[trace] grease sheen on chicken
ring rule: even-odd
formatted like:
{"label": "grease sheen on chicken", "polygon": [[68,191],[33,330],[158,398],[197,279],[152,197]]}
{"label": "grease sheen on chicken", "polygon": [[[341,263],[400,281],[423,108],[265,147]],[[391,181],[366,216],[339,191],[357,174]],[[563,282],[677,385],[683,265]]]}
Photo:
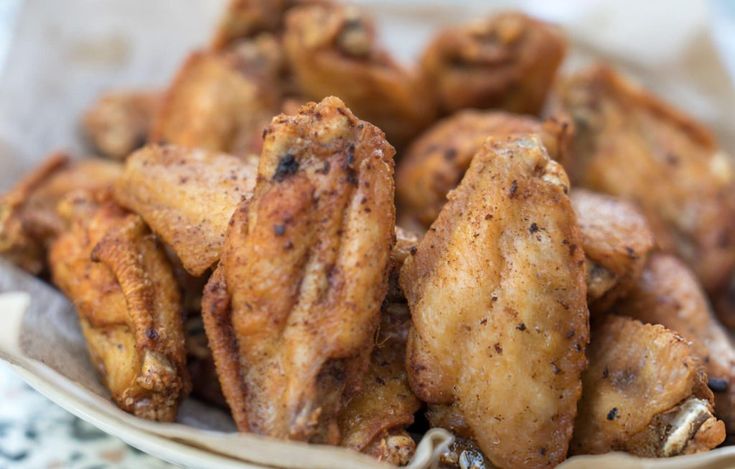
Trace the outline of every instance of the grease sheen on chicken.
{"label": "grease sheen on chicken", "polygon": [[117,405],[127,412],[150,420],[174,421],[180,403],[189,391],[190,385],[186,364],[181,300],[171,267],[163,251],[139,216],[126,211],[112,202],[107,194],[78,191],[69,194],[59,207],[72,226],[53,243],[49,255],[53,281],[75,304],[90,355]]}
{"label": "grease sheen on chicken", "polygon": [[390,253],[394,235],[393,148],[387,143],[381,130],[356,118],[341,100],[332,97],[304,106],[296,116],[278,115],[267,130],[258,170],[258,182],[251,200],[240,205],[232,217],[221,261],[206,288],[203,303],[203,317],[222,387],[239,429],[280,438],[337,444],[341,440],[337,419],[343,400],[356,391],[368,366],[380,308],[386,292]]}
{"label": "grease sheen on chicken", "polygon": [[449,200],[424,238],[420,241],[416,254],[405,261],[400,280],[410,306],[413,325],[408,338],[407,363],[411,387],[419,398],[431,404],[454,404],[490,460],[501,467],[553,467],[565,458],[581,389],[581,373],[586,363],[584,352],[588,339],[588,314],[585,291],[584,256],[574,213],[567,194],[569,184],[562,168],[549,157],[537,136],[517,136],[504,139],[489,139],[475,156],[461,184],[450,194]]}

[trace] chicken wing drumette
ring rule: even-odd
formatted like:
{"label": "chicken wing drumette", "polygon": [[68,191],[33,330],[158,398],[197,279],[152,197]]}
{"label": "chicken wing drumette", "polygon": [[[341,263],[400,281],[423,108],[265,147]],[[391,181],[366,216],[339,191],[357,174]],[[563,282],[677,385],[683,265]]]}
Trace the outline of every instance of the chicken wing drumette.
{"label": "chicken wing drumette", "polygon": [[446,202],[446,194],[459,184],[473,157],[487,137],[534,133],[540,135],[551,157],[557,161],[564,160],[572,131],[568,121],[561,117],[550,118],[543,122],[530,117],[500,112],[487,112],[472,110],[464,110],[444,119],[430,128],[414,141],[401,160],[397,172],[396,187],[403,214],[417,219],[427,227],[435,220],[441,208]]}
{"label": "chicken wing drumette", "polygon": [[343,401],[355,392],[368,365],[381,304],[386,293],[390,251],[394,233],[393,149],[378,128],[357,119],[339,99],[330,97],[318,104],[308,103],[296,116],[278,115],[266,132],[254,196],[233,214],[220,263],[204,291],[203,318],[223,390],[239,429],[281,438],[336,444],[341,440],[337,420]]}
{"label": "chicken wing drumette", "polygon": [[571,163],[568,168],[573,184],[634,201],[641,207],[654,233],[657,244],[665,251],[675,252],[692,267],[707,291],[713,292],[725,286],[735,265],[735,193],[733,189],[733,170],[727,156],[719,150],[710,132],[695,122],[640,89],[636,88],[610,69],[600,66],[579,73],[563,81],[558,90],[558,102],[575,120],[575,132]]}
{"label": "chicken wing drumette", "polygon": [[160,142],[239,155],[258,154],[262,145],[262,132],[272,117],[279,112],[282,89],[280,84],[283,64],[280,45],[273,37],[265,35],[248,41],[241,42],[231,48],[221,52],[203,51],[195,52],[187,59],[164,96],[155,118],[150,138],[151,142]]}
{"label": "chicken wing drumette", "polygon": [[61,204],[60,209],[72,226],[53,243],[49,256],[53,281],[75,304],[90,355],[113,399],[120,408],[137,416],[154,420],[171,421],[175,419],[179,403],[189,391],[189,380],[187,372],[180,295],[169,262],[141,218],[117,206],[106,194],[83,192],[71,192]]}
{"label": "chicken wing drumette", "polygon": [[422,81],[418,77],[400,67],[376,42],[374,25],[371,19],[354,7],[326,3],[300,6],[287,12],[284,42],[287,59],[296,85],[306,97],[317,100],[330,95],[338,96],[363,119],[374,124],[383,130],[392,144],[402,146],[432,121],[434,115],[433,104]]}
{"label": "chicken wing drumette", "polygon": [[257,173],[257,158],[240,159],[229,155],[184,148],[171,145],[149,145],[130,156],[126,163],[124,172],[115,186],[114,197],[119,204],[139,214],[157,235],[171,247],[185,268],[191,275],[200,276],[219,259],[229,219],[239,204],[251,196]]}
{"label": "chicken wing drumette", "polygon": [[591,343],[589,349],[589,366],[583,376],[583,393],[575,426],[574,437],[570,450],[574,454],[596,454],[614,451],[623,451],[646,457],[664,457],[706,451],[719,445],[725,438],[724,424],[712,415],[712,393],[707,386],[707,378],[703,366],[684,339],[660,325],[645,325],[638,321],[620,316],[611,315],[602,318],[593,327]]}
{"label": "chicken wing drumette", "polygon": [[441,110],[448,113],[464,108],[496,108],[523,114],[538,114],[542,108],[548,91],[566,52],[566,40],[556,27],[516,12],[507,12],[473,23],[444,30],[430,43],[423,55],[421,65],[427,82],[432,86]]}
{"label": "chicken wing drumette", "polygon": [[574,189],[571,194],[572,203],[576,213],[582,236],[582,245],[586,260],[587,293],[588,301],[591,311],[598,312],[607,310],[619,299],[625,296],[635,284],[642,272],[649,254],[654,247],[653,235],[644,216],[633,204],[617,198],[580,189]]}
{"label": "chicken wing drumette", "polygon": [[0,254],[30,273],[39,274],[47,268],[46,252],[49,245],[67,226],[66,221],[57,214],[56,207],[65,194],[76,189],[92,190],[109,188],[121,173],[121,168],[119,164],[98,159],[89,159],[74,161],[66,154],[59,152],[52,154],[38,167],[24,178],[14,187],[0,198]]}
{"label": "chicken wing drumette", "polygon": [[568,182],[562,167],[550,159],[538,136],[517,136],[504,139],[488,139],[473,159],[467,173],[412,256],[407,259],[401,273],[401,284],[410,306],[413,326],[408,337],[407,363],[410,385],[419,398],[431,404],[453,404],[474,434],[481,449],[493,463],[502,467],[553,467],[565,458],[581,389],[581,373],[586,363],[584,352],[588,339],[588,314],[585,291],[584,256],[575,216],[567,194]]}
{"label": "chicken wing drumette", "polygon": [[406,340],[410,324],[410,315],[402,292],[398,284],[398,275],[405,259],[417,243],[417,238],[398,228],[396,232],[396,244],[391,252],[388,294],[381,309],[381,320],[368,370],[363,379],[360,391],[349,400],[339,417],[340,430],[342,434],[342,445],[371,455],[382,461],[397,465],[407,465],[415,451],[416,444],[405,428],[413,422],[415,413],[422,404],[409,388],[405,365]]}
{"label": "chicken wing drumette", "polygon": [[639,320],[645,323],[660,324],[682,336],[691,343],[692,350],[701,359],[708,376],[709,387],[714,393],[716,415],[724,421],[729,434],[735,433],[735,350],[727,333],[714,316],[706,297],[693,273],[678,259],[671,255],[656,253],[650,259],[640,279],[622,302],[615,306],[619,313]]}
{"label": "chicken wing drumette", "polygon": [[152,91],[117,91],[102,95],[85,113],[82,122],[83,129],[88,140],[98,152],[107,157],[114,159],[124,159],[135,150],[144,145],[150,132],[153,117],[160,102],[160,93]]}

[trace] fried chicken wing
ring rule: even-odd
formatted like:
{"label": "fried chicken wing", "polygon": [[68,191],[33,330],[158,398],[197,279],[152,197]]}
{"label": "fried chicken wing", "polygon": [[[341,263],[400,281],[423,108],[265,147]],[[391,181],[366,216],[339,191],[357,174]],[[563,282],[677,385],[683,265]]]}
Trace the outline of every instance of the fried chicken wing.
{"label": "fried chicken wing", "polygon": [[157,235],[171,247],[187,271],[194,276],[200,276],[219,259],[229,219],[239,204],[251,196],[257,173],[257,160],[253,158],[243,160],[226,154],[220,154],[168,145],[149,145],[134,153],[126,162],[125,170],[115,186],[114,197],[119,204],[139,214]]}
{"label": "fried chicken wing", "polygon": [[516,12],[505,12],[489,18],[458,27],[451,27],[443,31],[429,44],[422,57],[421,64],[427,83],[431,83],[439,105],[443,112],[450,113],[463,108],[495,108],[523,114],[538,114],[541,110],[556,73],[566,54],[566,41],[562,33],[554,26]]}
{"label": "fried chicken wing", "polygon": [[587,296],[591,311],[598,312],[607,310],[619,299],[625,296],[635,284],[642,272],[649,254],[654,246],[653,235],[643,214],[633,205],[623,200],[581,189],[574,189],[570,195],[582,236],[582,245],[586,259]]}
{"label": "fried chicken wing", "polygon": [[285,52],[297,86],[306,97],[317,100],[330,95],[339,96],[362,118],[384,130],[391,144],[401,147],[432,121],[434,114],[433,104],[420,77],[401,68],[376,42],[374,22],[363,13],[353,7],[328,4],[316,4],[297,7],[287,13],[284,37]]}
{"label": "fried chicken wing", "polygon": [[574,119],[576,132],[572,153],[574,157],[568,168],[573,184],[634,201],[641,207],[655,235],[657,243],[663,250],[676,253],[692,267],[707,291],[712,292],[724,286],[735,266],[735,192],[733,188],[733,169],[726,155],[719,150],[711,134],[697,123],[643,91],[633,86],[609,68],[598,66],[579,73],[563,81],[558,90],[558,99],[561,105]]}
{"label": "fried chicken wing", "polygon": [[72,190],[79,189],[93,190],[109,187],[122,171],[119,164],[96,159],[74,161],[65,153],[56,151],[8,192],[0,197],[0,254],[31,273],[38,274],[45,270],[47,264],[46,253],[49,245],[66,227],[66,222],[56,213],[56,205],[63,196]]}
{"label": "fried chicken wing", "polygon": [[707,387],[707,378],[703,366],[683,338],[659,325],[645,325],[638,321],[619,316],[611,315],[602,318],[593,328],[589,354],[589,366],[583,376],[583,394],[579,407],[571,450],[575,454],[596,454],[614,451],[623,451],[646,457],[664,457],[705,451],[719,445],[725,438],[724,424],[712,415],[712,393]]}
{"label": "fried chicken wing", "polygon": [[239,429],[281,438],[337,444],[341,439],[337,419],[344,398],[352,396],[367,368],[381,304],[387,289],[388,264],[394,232],[393,150],[378,128],[357,119],[339,99],[330,97],[318,104],[308,103],[296,116],[278,115],[267,130],[258,170],[258,181],[252,199],[242,204],[233,214],[220,264],[204,291],[203,318],[223,390]]}
{"label": "fried chicken wing", "polygon": [[160,102],[160,93],[152,91],[117,91],[102,95],[85,113],[82,121],[82,125],[86,138],[98,152],[109,158],[122,160],[135,150],[144,145],[147,139],[156,110]]}
{"label": "fried chicken wing", "polygon": [[628,295],[616,308],[620,313],[650,324],[660,324],[678,333],[691,343],[692,350],[702,361],[708,376],[709,387],[714,393],[716,415],[725,422],[728,433],[735,433],[735,349],[727,333],[715,318],[706,297],[693,273],[679,260],[671,255],[656,253],[650,259],[642,276]]}
{"label": "fried chicken wing", "polygon": [[584,352],[588,339],[588,314],[585,291],[584,258],[574,212],[567,195],[568,183],[562,167],[550,159],[538,136],[516,136],[503,139],[488,139],[475,157],[461,182],[418,247],[416,253],[405,261],[400,280],[411,310],[413,326],[408,337],[407,363],[410,385],[419,398],[431,404],[453,404],[472,431],[483,451],[495,465],[503,467],[551,467],[562,461],[566,454],[581,388],[580,376],[586,362]]}
{"label": "fried chicken wing", "polygon": [[445,202],[447,193],[460,182],[473,157],[487,137],[534,133],[540,135],[551,157],[558,161],[564,159],[571,135],[571,125],[561,117],[551,118],[542,123],[531,117],[516,115],[500,112],[486,112],[474,110],[464,110],[442,120],[427,130],[413,142],[400,162],[396,176],[397,192],[402,209],[428,227],[434,221]]}
{"label": "fried chicken wing", "polygon": [[180,296],[169,262],[140,217],[124,210],[103,196],[93,197],[90,192],[72,192],[63,202],[60,210],[70,219],[71,227],[53,243],[49,255],[53,281],[75,304],[91,358],[117,405],[124,410],[140,417],[154,420],[174,421],[179,403],[189,391],[189,380],[187,372]]}
{"label": "fried chicken wing", "polygon": [[164,96],[163,101],[155,117],[150,140],[154,141],[239,155],[258,154],[262,145],[262,133],[272,117],[279,112],[281,96],[280,83],[283,65],[280,44],[272,37],[267,35],[239,43],[231,49],[220,52],[195,52],[187,59]]}

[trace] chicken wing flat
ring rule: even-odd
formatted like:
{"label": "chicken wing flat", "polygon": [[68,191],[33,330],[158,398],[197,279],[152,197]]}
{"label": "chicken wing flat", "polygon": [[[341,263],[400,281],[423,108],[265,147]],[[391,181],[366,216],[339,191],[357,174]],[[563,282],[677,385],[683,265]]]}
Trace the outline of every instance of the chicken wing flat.
{"label": "chicken wing flat", "polygon": [[200,276],[219,259],[229,220],[238,205],[251,196],[257,173],[257,160],[253,158],[241,159],[228,155],[168,145],[149,145],[134,153],[126,162],[124,172],[115,186],[114,197],[119,204],[139,214],[157,235],[170,246],[185,268],[191,275]]}
{"label": "chicken wing flat", "polygon": [[409,388],[405,365],[406,340],[411,321],[405,298],[397,282],[400,270],[405,260],[418,243],[416,237],[396,228],[396,243],[391,251],[388,293],[381,309],[381,320],[369,367],[359,392],[351,398],[339,417],[339,424],[342,435],[341,445],[369,454],[380,460],[396,465],[406,465],[415,452],[416,444],[404,428],[413,423],[415,413],[422,404]]}
{"label": "chicken wing flat", "polygon": [[254,40],[238,43],[235,47],[222,52],[195,52],[186,61],[165,94],[152,128],[151,141],[175,144],[188,147],[242,155],[260,152],[263,130],[279,109],[281,96],[280,81],[283,63],[280,46],[272,36],[260,36]]}
{"label": "chicken wing flat", "polygon": [[579,73],[563,81],[558,90],[558,99],[575,121],[576,134],[573,145],[573,159],[568,169],[574,184],[634,201],[641,207],[654,233],[658,245],[664,250],[676,253],[692,267],[707,291],[715,291],[726,283],[735,265],[735,194],[733,188],[733,170],[726,155],[718,150],[711,134],[695,122],[640,89],[634,87],[609,68],[598,66]]}
{"label": "chicken wing flat", "polygon": [[607,310],[619,299],[625,296],[635,284],[642,272],[649,254],[654,247],[653,235],[643,214],[632,204],[623,200],[581,189],[574,189],[570,195],[582,236],[582,244],[586,259],[587,295],[591,311],[598,312]]}
{"label": "chicken wing flat", "polygon": [[139,216],[126,212],[106,197],[95,198],[88,192],[73,192],[63,201],[61,211],[70,219],[71,227],[54,242],[49,253],[53,281],[75,304],[90,355],[114,401],[120,408],[137,416],[158,421],[174,421],[179,404],[189,390],[180,299],[179,292],[168,260]]}
{"label": "chicken wing flat", "polygon": [[692,351],[701,359],[707,373],[709,386],[714,393],[716,415],[724,421],[729,433],[735,433],[735,351],[727,333],[715,318],[706,297],[693,273],[676,257],[656,252],[650,259],[642,276],[628,295],[616,308],[620,313],[650,324],[660,324],[681,335],[691,343]]}
{"label": "chicken wing flat", "polygon": [[435,220],[446,201],[446,194],[459,184],[473,157],[487,137],[531,133],[540,135],[551,157],[558,161],[564,158],[571,135],[571,126],[560,118],[551,118],[542,123],[535,118],[500,112],[487,112],[472,110],[464,110],[442,120],[426,131],[413,142],[400,162],[397,172],[397,192],[402,209],[428,227]]}
{"label": "chicken wing flat", "polygon": [[556,27],[516,12],[506,12],[489,18],[466,25],[449,28],[439,33],[426,49],[421,60],[421,66],[427,82],[431,84],[442,112],[450,113],[463,108],[495,108],[523,114],[539,114],[556,73],[566,54],[566,41],[563,35]]}
{"label": "chicken wing flat", "polygon": [[203,302],[203,318],[224,393],[239,429],[286,439],[337,444],[341,440],[337,419],[343,400],[355,392],[368,365],[382,302],[386,293],[390,251],[394,235],[393,149],[378,128],[357,119],[340,99],[329,97],[318,104],[309,103],[295,116],[279,115],[267,130],[258,170],[258,181],[253,196],[233,213],[220,264],[206,287]]}
{"label": "chicken wing flat", "polygon": [[135,150],[145,144],[150,131],[153,117],[160,102],[160,93],[152,91],[117,91],[103,95],[85,112],[82,122],[84,132],[88,140],[99,153],[109,158],[122,160]]}
{"label": "chicken wing flat", "polygon": [[109,187],[121,173],[121,165],[97,159],[74,161],[66,154],[56,151],[8,192],[0,197],[0,254],[31,273],[38,274],[45,270],[47,264],[46,253],[49,245],[66,227],[66,222],[57,214],[56,206],[65,194],[75,189],[86,189],[93,190]]}
{"label": "chicken wing flat", "polygon": [[419,398],[431,404],[453,404],[473,432],[482,451],[499,467],[552,467],[565,458],[581,389],[581,373],[586,363],[584,352],[588,339],[588,312],[585,293],[584,254],[574,212],[568,197],[568,180],[561,166],[550,159],[538,136],[515,136],[502,139],[488,139],[474,158],[459,187],[450,193],[448,201],[414,253],[404,264],[400,280],[411,310],[413,326],[408,337],[407,362],[410,385]]}
{"label": "chicken wing flat", "polygon": [[339,96],[362,118],[384,130],[392,145],[402,146],[432,121],[434,115],[433,104],[420,78],[402,68],[376,43],[374,22],[355,7],[326,4],[315,4],[293,8],[287,13],[284,37],[285,52],[297,86],[307,98],[318,100],[330,95]]}
{"label": "chicken wing flat", "polygon": [[725,439],[724,424],[712,415],[712,393],[707,387],[707,379],[703,366],[684,339],[660,325],[645,325],[638,321],[620,316],[611,315],[602,318],[593,328],[589,354],[589,366],[583,376],[583,396],[580,402],[571,450],[575,454],[598,454],[613,451],[623,451],[646,457],[664,457],[700,452],[716,447]]}

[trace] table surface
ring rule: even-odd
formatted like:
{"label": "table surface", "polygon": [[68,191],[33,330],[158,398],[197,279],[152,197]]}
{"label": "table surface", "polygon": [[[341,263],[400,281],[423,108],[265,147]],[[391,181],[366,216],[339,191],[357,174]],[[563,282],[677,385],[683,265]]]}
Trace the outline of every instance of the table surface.
{"label": "table surface", "polygon": [[[168,468],[173,466],[130,447],[120,440],[104,433],[60,408],[25,384],[9,365],[0,363],[0,417],[0,467],[96,469],[123,467]],[[735,76],[735,3],[728,0],[712,0],[711,5],[718,14],[719,20],[715,26],[716,35],[726,61]],[[8,45],[12,34],[13,21],[22,5],[22,0],[0,0],[0,73],[3,67]]]}

